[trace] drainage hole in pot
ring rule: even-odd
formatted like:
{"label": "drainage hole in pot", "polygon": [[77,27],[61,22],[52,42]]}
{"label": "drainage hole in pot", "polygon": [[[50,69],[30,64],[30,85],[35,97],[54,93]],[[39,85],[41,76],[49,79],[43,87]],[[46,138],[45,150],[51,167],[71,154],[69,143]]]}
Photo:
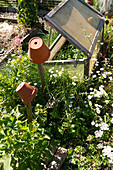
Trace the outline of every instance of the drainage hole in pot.
{"label": "drainage hole in pot", "polygon": [[37,45],[37,42],[34,42],[35,45]]}

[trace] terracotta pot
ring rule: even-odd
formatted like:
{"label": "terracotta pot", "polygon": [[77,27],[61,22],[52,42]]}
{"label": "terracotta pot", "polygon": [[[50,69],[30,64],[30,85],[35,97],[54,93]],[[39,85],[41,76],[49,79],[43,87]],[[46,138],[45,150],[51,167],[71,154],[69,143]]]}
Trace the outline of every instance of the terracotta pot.
{"label": "terracotta pot", "polygon": [[32,37],[34,38],[30,39],[29,44],[29,53],[28,51],[29,58],[32,62],[37,64],[41,64],[48,60],[49,56],[50,56],[50,52],[49,47],[45,45],[45,44],[42,40],[41,38],[37,37]]}
{"label": "terracotta pot", "polygon": [[36,87],[32,86],[25,82],[22,82],[16,89],[16,91],[21,98],[24,103],[26,104],[30,102],[31,102],[31,101],[36,95],[38,91],[38,89]]}
{"label": "terracotta pot", "polygon": [[94,4],[93,0],[87,0],[86,3],[90,4],[88,5],[93,5]]}

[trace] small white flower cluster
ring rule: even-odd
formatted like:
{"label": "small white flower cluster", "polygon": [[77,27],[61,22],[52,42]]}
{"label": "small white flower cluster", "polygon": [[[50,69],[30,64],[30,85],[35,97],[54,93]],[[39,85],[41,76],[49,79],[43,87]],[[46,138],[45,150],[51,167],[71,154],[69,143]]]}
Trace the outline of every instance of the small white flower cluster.
{"label": "small white flower cluster", "polygon": [[100,98],[100,97],[104,96],[108,96],[108,95],[104,89],[103,90],[103,86],[102,84],[99,88],[99,90],[94,89],[94,97]]}
{"label": "small white flower cluster", "polygon": [[96,107],[96,111],[99,115],[101,111],[99,107]]}
{"label": "small white flower cluster", "polygon": [[49,68],[49,72],[51,73],[50,77],[60,77],[62,74],[64,70],[62,67],[61,71],[55,70],[53,66],[50,70]]}
{"label": "small white flower cluster", "polygon": [[113,117],[111,120],[111,123],[113,123]]}
{"label": "small white flower cluster", "polygon": [[[92,109],[92,103],[91,99],[94,98],[96,98],[107,97],[108,95],[104,89],[104,87],[105,86],[101,85],[99,86],[99,90],[91,88],[90,87],[90,92],[88,96],[88,101],[89,99],[88,103],[89,101],[89,105]],[[94,104],[97,115],[98,114],[102,113],[101,112],[102,106],[100,104],[96,103],[97,104]],[[107,104],[109,103],[109,100],[107,100],[103,101]]]}
{"label": "small white flower cluster", "polygon": [[107,100],[103,101],[107,104],[109,103],[109,100]]}
{"label": "small white flower cluster", "polygon": [[97,144],[97,148],[100,149],[104,148],[103,147],[103,145],[104,144],[101,143]]}
{"label": "small white flower cluster", "polygon": [[[100,123],[95,123],[93,120],[91,123],[92,126],[99,127],[100,129],[95,131],[94,133],[96,137],[97,138],[102,137],[103,133],[103,131],[108,130],[109,130],[109,125],[107,123],[103,122],[99,124]],[[102,119],[99,120],[102,121]]]}
{"label": "small white flower cluster", "polygon": [[71,83],[73,84],[71,85],[76,86],[76,83],[74,82]]}
{"label": "small white flower cluster", "polygon": [[102,96],[106,96],[107,98],[108,95],[104,89],[103,87],[104,87],[102,84],[100,87],[99,85],[99,90],[95,89],[93,90],[95,91],[91,91],[88,96],[88,99],[92,99],[94,97],[101,98]]}
{"label": "small white flower cluster", "polygon": [[101,130],[96,130],[94,133],[96,137],[97,138],[102,137],[103,133],[103,131]]}
{"label": "small white flower cluster", "polygon": [[[102,75],[102,78],[108,78],[106,77],[112,75],[112,73],[110,72],[105,71]],[[112,78],[111,76],[110,80]]]}
{"label": "small white flower cluster", "polygon": [[80,111],[80,107],[78,107],[80,106],[76,107],[75,106],[74,111],[75,109],[78,114]]}
{"label": "small white flower cluster", "polygon": [[73,76],[72,79],[76,80],[77,78],[77,76]]}
{"label": "small white flower cluster", "polygon": [[100,129],[103,130],[109,130],[109,125],[104,122],[103,121],[100,125]]}
{"label": "small white flower cluster", "polygon": [[110,164],[113,164],[113,148],[112,147],[108,145],[109,146],[104,146],[102,151],[103,155],[103,156],[107,156],[110,160],[109,161]]}
{"label": "small white flower cluster", "polygon": [[100,108],[102,108],[102,106],[98,104],[95,104],[95,107]]}
{"label": "small white flower cluster", "polygon": [[71,109],[73,102],[73,101],[70,101],[69,106]]}

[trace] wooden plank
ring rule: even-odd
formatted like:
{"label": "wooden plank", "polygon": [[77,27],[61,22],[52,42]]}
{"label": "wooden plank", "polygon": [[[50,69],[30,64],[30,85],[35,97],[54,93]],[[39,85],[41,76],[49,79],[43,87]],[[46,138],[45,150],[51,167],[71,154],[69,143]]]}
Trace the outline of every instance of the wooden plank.
{"label": "wooden plank", "polygon": [[47,60],[52,60],[57,53],[59,51],[66,41],[66,40],[62,35],[60,39],[56,38],[59,40],[55,42],[57,43],[52,44],[54,45],[54,48],[52,48],[49,59]]}
{"label": "wooden plank", "polygon": [[[82,0],[74,0],[66,1],[68,0],[63,0],[61,3],[45,16],[46,21],[47,21],[59,32],[67,39],[72,43],[79,49],[80,49],[87,55],[91,57],[99,35],[100,26],[101,24],[101,28],[104,22],[103,15],[98,12],[92,8],[90,8],[90,6]],[[90,21],[89,18],[92,18]],[[101,21],[102,19],[102,23]]]}
{"label": "wooden plank", "polygon": [[89,69],[90,65],[89,62],[90,58],[89,58],[85,60],[84,61],[84,78],[87,77],[89,77]]}
{"label": "wooden plank", "polygon": [[94,39],[94,40],[91,46],[89,51],[90,51],[92,54],[94,50],[99,36],[101,32],[104,22],[104,17],[100,22],[96,33]]}
{"label": "wooden plank", "polygon": [[6,21],[6,20],[13,23],[17,23],[17,19],[7,18],[0,17],[0,21]]}
{"label": "wooden plank", "polygon": [[17,11],[17,9],[12,7],[5,7],[1,6],[0,8],[0,12],[7,12],[16,13]]}
{"label": "wooden plank", "polygon": [[102,29],[100,36],[99,35],[99,40],[96,45],[95,48],[95,49],[91,58],[89,61],[89,76],[91,76],[91,73],[93,69],[95,63],[97,59],[98,54],[100,50],[101,45],[100,44],[100,43],[102,39],[102,34],[103,30]]}
{"label": "wooden plank", "polygon": [[62,35],[60,33],[49,48],[51,52],[52,48],[53,49],[56,44],[60,39]]}
{"label": "wooden plank", "polygon": [[101,31],[101,32],[99,36],[99,39],[95,47],[95,51],[94,49],[92,57],[85,60],[84,61],[84,77],[87,76],[87,77],[91,76],[91,73],[93,69],[95,63],[97,59],[98,54],[100,50],[100,45],[101,47],[100,43],[102,39],[103,32],[104,26],[102,30]]}

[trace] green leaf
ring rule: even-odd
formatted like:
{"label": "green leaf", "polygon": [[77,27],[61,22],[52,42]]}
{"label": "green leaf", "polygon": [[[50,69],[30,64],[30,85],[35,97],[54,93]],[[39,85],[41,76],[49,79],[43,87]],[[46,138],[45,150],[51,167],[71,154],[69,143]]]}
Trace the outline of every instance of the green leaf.
{"label": "green leaf", "polygon": [[33,128],[33,126],[31,122],[29,125],[29,131],[31,132]]}
{"label": "green leaf", "polygon": [[18,0],[19,5],[23,0]]}
{"label": "green leaf", "polygon": [[46,140],[42,142],[42,146],[47,147],[48,145],[48,141]]}
{"label": "green leaf", "polygon": [[4,135],[0,133],[0,138],[1,140],[4,136]]}
{"label": "green leaf", "polygon": [[50,140],[50,137],[47,135],[45,135],[44,138]]}
{"label": "green leaf", "polygon": [[64,131],[63,127],[58,127],[58,130],[61,135],[63,135]]}
{"label": "green leaf", "polygon": [[74,152],[74,149],[70,149],[72,150],[69,150],[68,155],[68,157],[72,156]]}

